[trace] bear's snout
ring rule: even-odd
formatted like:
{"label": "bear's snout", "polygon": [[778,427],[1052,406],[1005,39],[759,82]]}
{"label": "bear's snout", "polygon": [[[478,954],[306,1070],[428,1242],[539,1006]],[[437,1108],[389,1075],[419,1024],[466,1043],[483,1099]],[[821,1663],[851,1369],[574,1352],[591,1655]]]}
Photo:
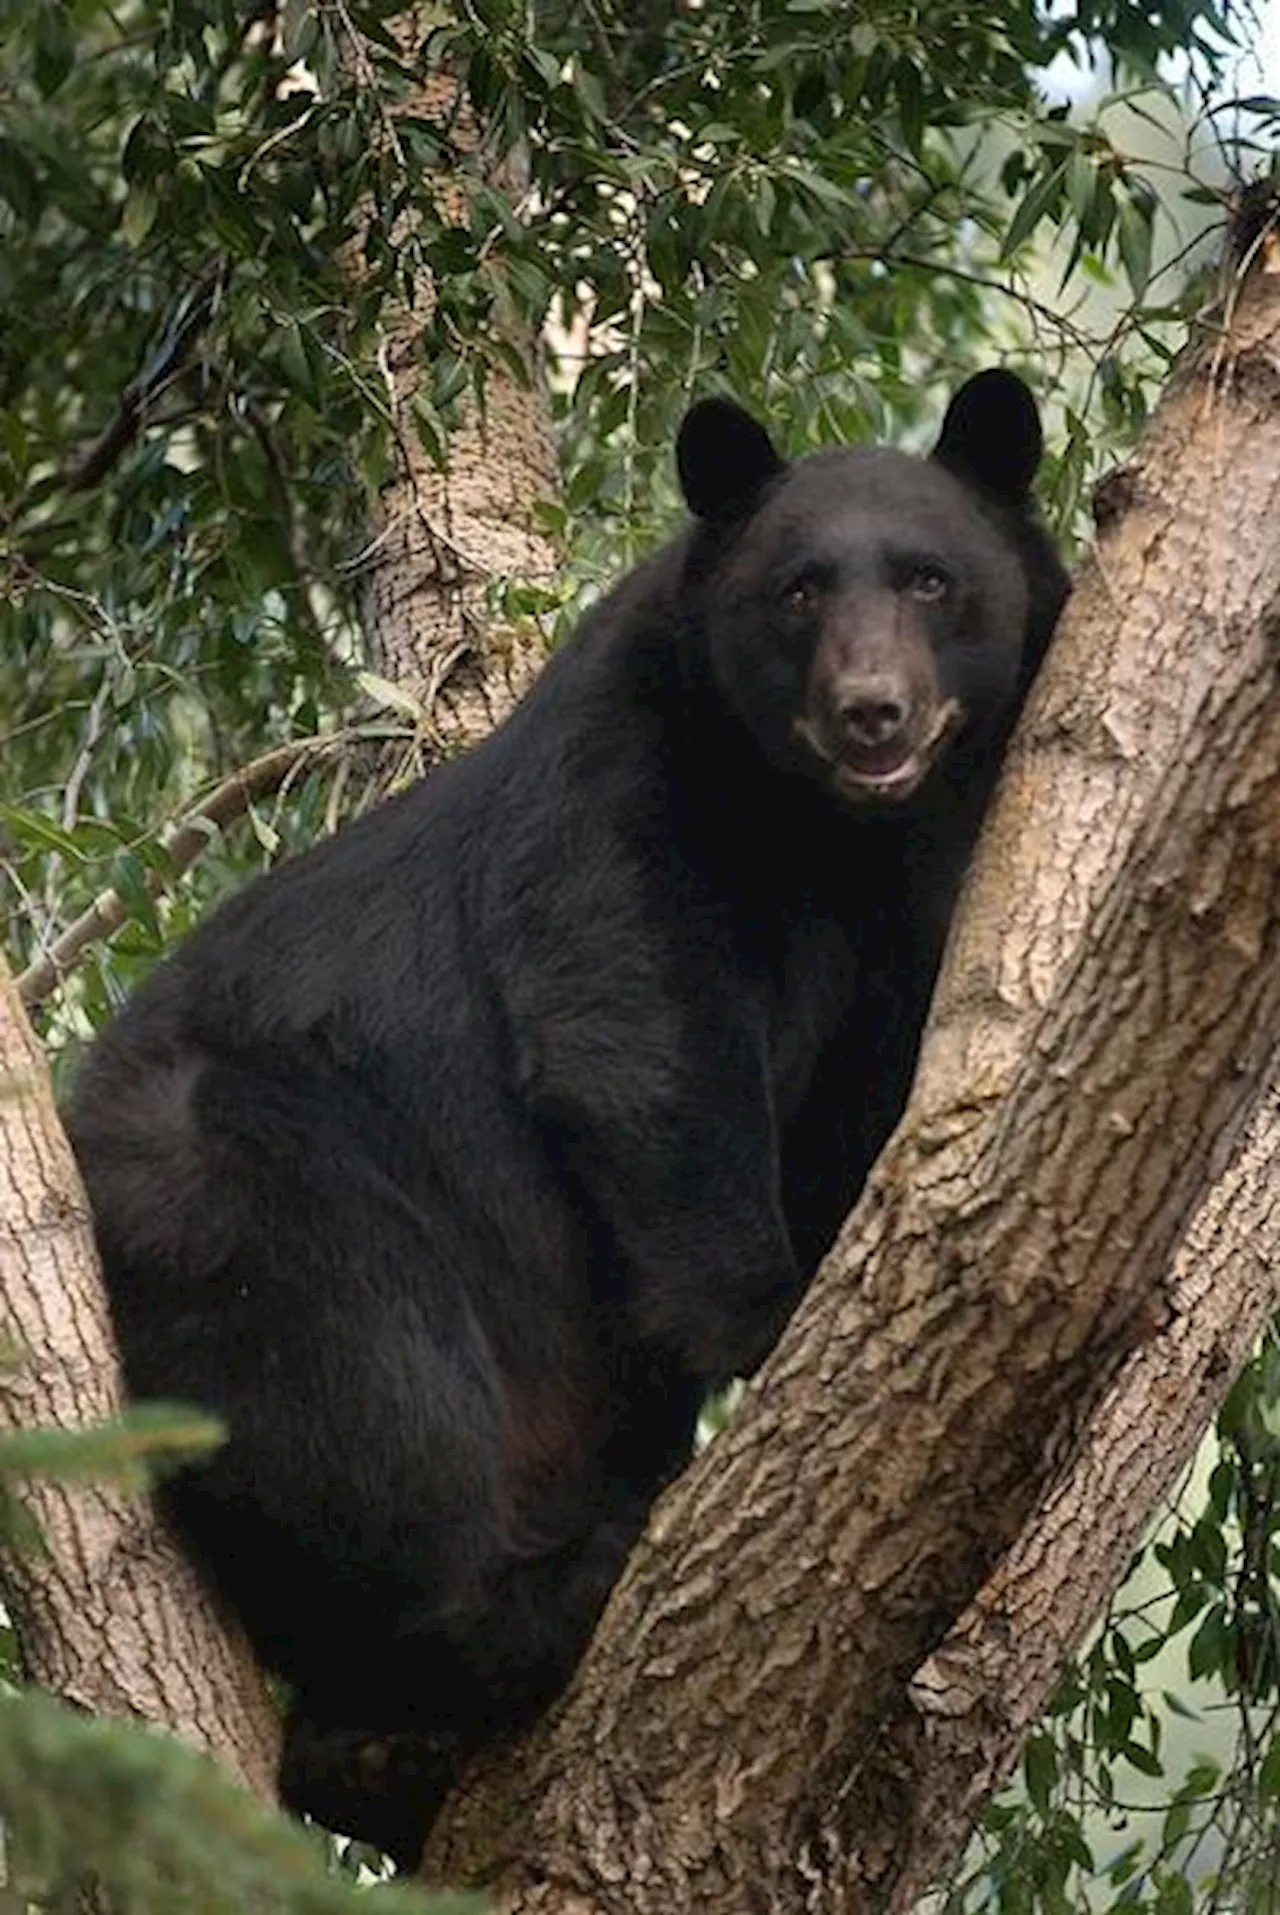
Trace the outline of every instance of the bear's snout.
{"label": "bear's snout", "polygon": [[912,714],[913,702],[911,690],[904,677],[880,673],[846,680],[838,686],[835,701],[835,719],[843,741],[857,753],[870,752],[880,755],[905,739]]}
{"label": "bear's snout", "polygon": [[837,793],[849,800],[900,802],[918,789],[964,720],[959,700],[941,698],[936,688],[914,685],[907,675],[878,674],[843,674],[816,702],[816,710],[795,722],[794,732],[813,755]]}

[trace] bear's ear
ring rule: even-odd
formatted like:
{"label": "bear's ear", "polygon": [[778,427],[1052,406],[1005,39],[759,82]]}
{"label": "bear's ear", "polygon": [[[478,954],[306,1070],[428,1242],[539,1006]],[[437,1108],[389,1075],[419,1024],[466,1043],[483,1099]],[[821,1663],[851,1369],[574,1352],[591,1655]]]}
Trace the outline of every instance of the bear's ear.
{"label": "bear's ear", "polygon": [[1037,405],[1030,391],[1019,377],[1002,369],[990,369],[974,376],[952,397],[933,458],[956,475],[1013,504],[1025,504],[1044,449]]}
{"label": "bear's ear", "polygon": [[783,469],[784,463],[775,450],[765,429],[732,401],[714,397],[694,404],[680,426],[677,444],[677,465],[683,495],[691,513],[712,523],[725,523],[748,512],[766,482]]}

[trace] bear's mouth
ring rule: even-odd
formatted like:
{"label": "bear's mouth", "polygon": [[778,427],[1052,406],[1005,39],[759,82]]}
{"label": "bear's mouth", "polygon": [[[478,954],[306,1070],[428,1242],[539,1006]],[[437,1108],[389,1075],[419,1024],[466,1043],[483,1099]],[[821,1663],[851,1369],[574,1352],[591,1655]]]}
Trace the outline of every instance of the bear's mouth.
{"label": "bear's mouth", "polygon": [[859,747],[845,740],[836,747],[808,718],[797,721],[795,731],[827,767],[833,784],[843,796],[899,802],[911,796],[921,785],[962,719],[961,707],[956,699],[949,699],[935,709],[924,734],[900,736],[877,746]]}

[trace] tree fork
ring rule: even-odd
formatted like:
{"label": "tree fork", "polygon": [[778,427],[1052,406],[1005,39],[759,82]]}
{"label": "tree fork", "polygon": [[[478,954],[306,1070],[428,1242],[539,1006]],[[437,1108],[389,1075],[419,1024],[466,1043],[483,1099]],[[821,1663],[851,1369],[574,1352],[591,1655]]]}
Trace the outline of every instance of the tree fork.
{"label": "tree fork", "polygon": [[[1093,1420],[1134,1354],[1178,1323],[1170,1263],[1257,1103],[1266,1063],[1255,1040],[1280,1014],[1280,703],[1275,686],[1280,590],[1280,291],[1264,246],[1233,295],[1229,328],[1187,356],[1128,469],[1019,735],[952,940],[910,1109],[825,1267],[732,1426],[662,1500],[563,1708],[507,1760],[487,1763],[452,1800],[427,1846],[431,1878],[496,1880],[507,1911],[873,1911],[903,1905],[927,1790],[915,1676],[1083,1448]],[[1153,1447],[1171,1410],[1157,1395],[1145,1407]],[[1248,1257],[1219,1261],[1223,1284],[1242,1279]],[[1267,1305],[1242,1282],[1237,1315]],[[975,1808],[999,1764],[965,1796]]]}

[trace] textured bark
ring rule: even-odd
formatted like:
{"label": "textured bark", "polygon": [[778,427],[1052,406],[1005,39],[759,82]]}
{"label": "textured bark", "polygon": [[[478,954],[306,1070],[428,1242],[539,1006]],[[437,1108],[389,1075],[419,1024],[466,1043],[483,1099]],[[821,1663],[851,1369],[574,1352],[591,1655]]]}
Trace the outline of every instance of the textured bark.
{"label": "textured bark", "polygon": [[[92,1713],[137,1716],[165,1726],[214,1755],[260,1795],[273,1799],[277,1744],[276,1719],[246,1645],[227,1631],[148,1503],[109,1484],[73,1485],[34,1480],[13,1491],[37,1523],[48,1547],[44,1552],[9,1552],[3,1564],[4,1592],[31,1677]],[[53,1105],[46,1067],[9,977],[0,965],[0,1335],[27,1358],[0,1377],[0,1428],[81,1428],[116,1414],[121,1402],[115,1349],[103,1298],[86,1199]]]}
{"label": "textured bark", "polygon": [[[949,955],[911,1107],[825,1268],[735,1422],[661,1502],[563,1710],[533,1738],[455,1797],[427,1852],[433,1876],[498,1879],[507,1910],[865,1910],[889,1907],[903,1878],[925,1764],[911,1681],[1079,1452],[1126,1360],[1163,1329],[1174,1340],[1170,1262],[1238,1140],[1266,1066],[1256,1041],[1280,1013],[1280,705],[1275,684],[1280,595],[1280,288],[1260,271],[1243,291],[1226,337],[1195,355],[1171,387],[1135,461],[1108,494],[1109,518],[1017,744]],[[1172,1407],[1152,1388],[1141,1436],[1158,1448]],[[1248,1269],[1240,1256],[1220,1262],[1222,1284]]]}
{"label": "textured bark", "polygon": [[[558,496],[559,476],[544,387],[535,379],[527,390],[497,375],[490,377],[484,419],[473,415],[450,435],[448,471],[435,467],[409,428],[401,436],[397,474],[382,495],[372,531],[376,561],[367,572],[362,597],[362,622],[375,668],[416,696],[428,717],[425,758],[450,755],[481,738],[503,719],[532,683],[547,654],[535,627],[497,624],[486,613],[486,594],[495,579],[546,580],[553,574],[558,556],[554,544],[534,524],[533,506]],[[421,316],[403,309],[386,326],[385,358],[397,413],[406,419],[419,374],[414,344]]]}
{"label": "textured bark", "polygon": [[[496,624],[487,614],[487,592],[495,579],[549,580],[561,556],[554,542],[537,526],[536,507],[560,498],[560,475],[538,342],[531,334],[506,338],[528,371],[527,385],[495,367],[488,375],[483,416],[472,408],[449,436],[447,469],[442,471],[423,448],[413,424],[413,399],[422,375],[416,342],[434,306],[430,276],[418,274],[409,301],[386,308],[381,356],[396,433],[396,471],[381,494],[370,535],[360,615],[375,669],[417,697],[427,717],[418,768],[475,742],[507,714],[546,659],[537,631]],[[476,120],[452,75],[435,71],[387,113],[387,138],[393,142],[395,115],[408,112],[446,127],[455,146],[467,153],[481,148]],[[390,25],[406,58],[411,59],[439,11],[423,8],[402,11]],[[458,174],[439,181],[434,197],[443,217],[461,223],[467,212],[466,180]],[[350,70],[366,86],[377,83],[353,28],[346,41]],[[490,182],[518,200],[519,182],[510,159],[490,168]]]}

